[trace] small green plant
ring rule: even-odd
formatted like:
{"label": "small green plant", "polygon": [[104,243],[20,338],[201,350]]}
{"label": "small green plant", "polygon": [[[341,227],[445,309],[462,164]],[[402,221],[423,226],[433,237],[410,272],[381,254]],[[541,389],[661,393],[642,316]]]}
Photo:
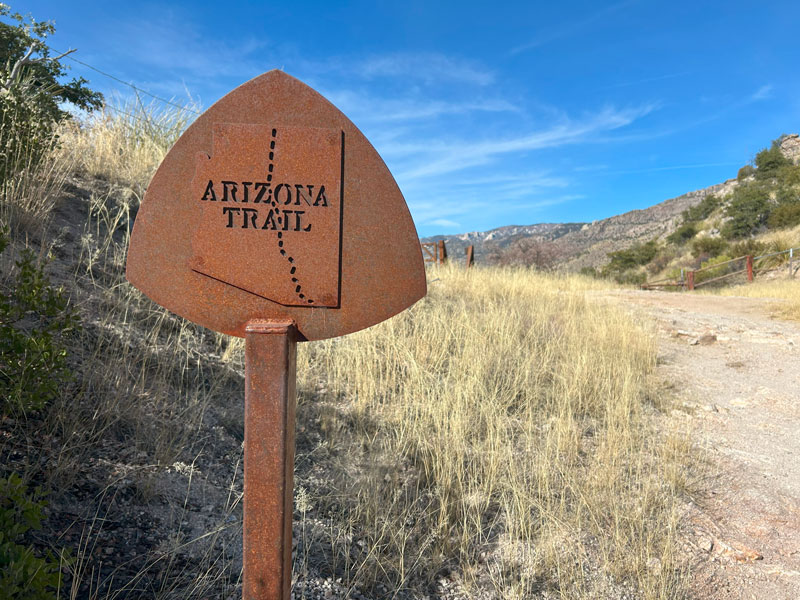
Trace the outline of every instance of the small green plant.
{"label": "small green plant", "polygon": [[755,174],[756,170],[753,165],[747,164],[740,168],[737,174],[737,180],[741,181]]}
{"label": "small green plant", "polygon": [[699,283],[702,281],[707,281],[734,271],[738,269],[742,268],[742,261],[737,261],[733,263],[728,262],[732,258],[725,254],[711,258],[701,263],[700,268],[703,269],[710,267],[716,267],[703,271],[698,271],[695,275],[695,283]]}
{"label": "small green plant", "polygon": [[700,237],[692,241],[692,252],[695,257],[699,257],[703,256],[708,257],[715,257],[723,253],[726,249],[728,245],[724,239],[711,237]]}
{"label": "small green plant", "polygon": [[694,237],[698,232],[696,224],[692,222],[685,222],[666,238],[667,242],[672,244],[679,245]]}
{"label": "small green plant", "polygon": [[[41,409],[56,396],[61,388],[71,377],[66,361],[65,337],[78,326],[78,320],[62,290],[53,288],[31,250],[25,249],[16,263],[17,269],[9,290],[0,290],[0,414],[27,412]],[[7,233],[0,231],[0,252],[4,251],[8,243]]]}
{"label": "small green plant", "polygon": [[44,556],[37,556],[32,546],[20,543],[28,531],[41,529],[44,516],[43,512],[46,502],[42,499],[43,493],[39,488],[29,491],[19,475],[13,473],[6,478],[0,478],[0,597],[9,600],[55,600],[61,581],[60,561],[50,551]]}

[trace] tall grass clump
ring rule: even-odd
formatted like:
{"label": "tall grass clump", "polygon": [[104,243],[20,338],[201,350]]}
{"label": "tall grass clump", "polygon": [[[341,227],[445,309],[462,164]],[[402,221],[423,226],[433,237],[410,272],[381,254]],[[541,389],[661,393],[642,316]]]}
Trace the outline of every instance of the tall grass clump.
{"label": "tall grass clump", "polygon": [[525,269],[440,269],[426,299],[389,321],[354,335],[302,346],[298,365],[301,415],[314,412],[331,450],[343,464],[372,466],[361,475],[344,465],[338,490],[331,497],[315,499],[333,516],[329,526],[332,569],[355,585],[369,586],[380,580],[396,590],[454,573],[466,590],[491,590],[493,598],[528,598],[546,590],[566,598],[605,597],[608,585],[623,586],[642,598],[675,598],[681,595],[681,572],[675,552],[678,498],[686,482],[681,463],[686,451],[685,441],[654,429],[648,380],[655,366],[656,352],[652,333],[618,308],[590,300],[585,291],[598,285],[590,279],[539,274]]}
{"label": "tall grass clump", "polygon": [[63,133],[63,146],[65,153],[74,158],[79,169],[86,175],[130,188],[140,202],[150,179],[167,152],[195,117],[195,109],[191,107],[182,108],[155,102],[144,104],[138,96],[134,98],[104,105],[100,110],[93,113],[83,122],[74,122],[69,130]]}

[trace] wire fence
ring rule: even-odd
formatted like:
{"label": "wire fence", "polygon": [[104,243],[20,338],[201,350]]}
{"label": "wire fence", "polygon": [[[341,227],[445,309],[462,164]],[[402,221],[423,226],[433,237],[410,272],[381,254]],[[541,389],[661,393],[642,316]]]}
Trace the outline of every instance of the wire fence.
{"label": "wire fence", "polygon": [[[202,113],[189,107],[164,98],[154,94],[116,76],[91,65],[70,55],[65,55],[64,58],[73,62],[81,65],[93,71],[114,81],[129,87],[134,90],[138,94],[142,94],[166,104],[185,111],[199,115]],[[47,48],[58,55],[63,53],[47,45]]]}

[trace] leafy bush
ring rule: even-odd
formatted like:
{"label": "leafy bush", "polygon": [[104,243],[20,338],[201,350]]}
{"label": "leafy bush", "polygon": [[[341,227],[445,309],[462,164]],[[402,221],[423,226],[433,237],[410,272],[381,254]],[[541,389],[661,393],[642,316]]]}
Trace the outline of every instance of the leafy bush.
{"label": "leafy bush", "polygon": [[679,245],[694,237],[698,232],[696,224],[692,222],[685,222],[666,238],[667,242],[672,244]]}
{"label": "leafy bush", "polygon": [[698,204],[685,210],[682,214],[685,223],[693,221],[700,221],[708,218],[717,207],[719,207],[722,201],[719,197],[713,194],[709,194],[702,199]]}
{"label": "leafy bush", "polygon": [[68,82],[61,81],[66,74],[66,69],[57,57],[51,57],[45,39],[55,31],[51,22],[39,22],[11,11],[7,5],[0,4],[0,16],[12,20],[16,25],[0,22],[0,184],[5,184],[25,169],[35,165],[56,143],[55,129],[58,123],[71,117],[63,107],[68,104],[88,111],[102,106],[102,95],[87,88],[84,78],[73,79]]}
{"label": "leafy bush", "polygon": [[705,256],[708,257],[715,257],[723,253],[726,249],[728,245],[725,239],[715,237],[701,237],[695,239],[692,243],[692,252],[695,257]]}
{"label": "leafy bush", "polygon": [[748,164],[739,169],[737,176],[737,181],[741,181],[746,178],[755,174],[756,170],[753,166]]}
{"label": "leafy bush", "polygon": [[768,194],[764,188],[754,183],[740,185],[733,193],[733,197],[726,210],[726,215],[731,219],[723,226],[723,235],[729,239],[745,237],[752,234],[766,223],[770,210]]}
{"label": "leafy bush", "polygon": [[784,228],[793,227],[800,224],[800,202],[794,203],[782,203],[772,210],[768,218],[767,224],[771,228]]}
{"label": "leafy bush", "polygon": [[13,473],[7,478],[0,478],[0,587],[2,598],[9,600],[55,600],[60,586],[61,576],[59,560],[50,551],[43,557],[37,556],[32,546],[21,544],[22,538],[28,531],[41,529],[41,523],[44,517],[43,512],[46,502],[41,499],[43,495],[38,487],[31,494],[19,476]]}
{"label": "leafy bush", "polygon": [[[77,318],[62,291],[53,288],[30,250],[25,249],[16,263],[17,270],[10,290],[0,290],[0,414],[39,410],[52,400],[71,376],[66,363],[65,337],[78,326]],[[4,251],[8,243],[7,233],[0,232],[0,252]]]}

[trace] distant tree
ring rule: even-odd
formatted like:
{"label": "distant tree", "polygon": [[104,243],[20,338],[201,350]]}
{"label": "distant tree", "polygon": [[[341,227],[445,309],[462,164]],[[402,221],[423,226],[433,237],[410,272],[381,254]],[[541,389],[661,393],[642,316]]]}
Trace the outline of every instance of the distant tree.
{"label": "distant tree", "polygon": [[741,184],[734,192],[731,201],[726,210],[726,215],[731,219],[723,226],[723,235],[729,239],[740,238],[749,236],[766,223],[770,212],[769,196],[767,190],[755,183]]}
{"label": "distant tree", "polygon": [[520,265],[545,270],[552,268],[560,255],[556,245],[551,242],[527,237],[518,237],[504,248],[495,245],[489,248],[488,255],[491,262],[501,265]]}
{"label": "distant tree", "polygon": [[757,168],[755,173],[756,179],[765,179],[777,176],[779,168],[792,165],[792,162],[782,152],[780,146],[781,137],[777,139],[773,141],[769,149],[764,149],[756,155],[755,162]]}
{"label": "distant tree", "polygon": [[0,22],[0,68],[4,68],[0,92],[4,97],[13,92],[14,87],[26,81],[36,88],[47,90],[47,94],[37,97],[40,112],[56,122],[70,115],[58,106],[62,103],[67,103],[86,110],[98,109],[102,104],[103,98],[101,94],[88,88],[85,78],[74,78],[67,82],[61,81],[66,75],[66,68],[60,60],[75,50],[71,50],[53,57],[45,39],[55,32],[54,25],[48,21],[39,22],[31,17],[11,12],[10,6],[0,3],[0,16],[11,20],[13,24]]}

